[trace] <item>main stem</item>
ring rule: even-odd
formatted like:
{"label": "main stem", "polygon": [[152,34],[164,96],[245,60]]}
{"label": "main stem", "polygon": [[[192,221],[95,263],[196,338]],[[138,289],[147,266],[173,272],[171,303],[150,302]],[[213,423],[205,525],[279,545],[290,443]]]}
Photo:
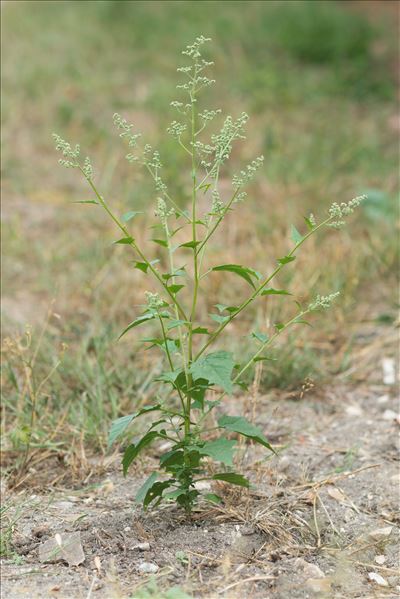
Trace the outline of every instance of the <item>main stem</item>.
{"label": "main stem", "polygon": [[[195,150],[196,118],[195,106],[196,100],[194,86],[190,94],[191,106],[191,135],[192,167],[191,171],[192,181],[192,230],[193,252],[194,283],[192,305],[189,322],[188,349],[188,364],[191,365],[193,358],[193,326],[195,318],[199,285],[198,256],[196,249],[197,236],[196,225],[196,196],[197,192],[196,185],[196,154]],[[185,436],[190,435],[191,392],[193,381],[192,375],[189,372],[188,379],[187,402],[185,429]],[[195,67],[194,76],[196,80],[197,70]]]}

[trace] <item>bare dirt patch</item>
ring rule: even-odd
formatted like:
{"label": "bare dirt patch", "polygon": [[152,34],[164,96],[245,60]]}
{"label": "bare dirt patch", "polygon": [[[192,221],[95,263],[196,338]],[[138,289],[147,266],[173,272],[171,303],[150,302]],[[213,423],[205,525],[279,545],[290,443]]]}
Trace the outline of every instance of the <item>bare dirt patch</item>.
{"label": "bare dirt patch", "polygon": [[[42,492],[10,496],[6,491],[5,501],[11,497],[15,505],[26,503],[14,527],[12,545],[15,557],[2,562],[3,577],[2,596],[10,599],[35,598],[84,598],[137,597],[152,577],[161,597],[166,588],[178,586],[192,597],[233,597],[276,598],[336,597],[340,598],[397,597],[400,589],[398,544],[399,540],[397,442],[396,400],[385,386],[326,389],[318,395],[307,395],[301,400],[285,399],[282,395],[259,398],[257,404],[258,421],[272,440],[281,450],[279,458],[267,459],[258,448],[247,446],[241,454],[241,468],[255,482],[254,490],[247,493],[226,490],[224,504],[214,509],[203,504],[190,520],[173,506],[144,514],[133,502],[134,493],[143,480],[143,470],[123,481],[115,460],[101,479],[77,488],[53,489],[42,487]],[[80,566],[68,566],[65,562],[41,563],[38,558],[40,545],[57,534],[80,532],[85,561]]]}

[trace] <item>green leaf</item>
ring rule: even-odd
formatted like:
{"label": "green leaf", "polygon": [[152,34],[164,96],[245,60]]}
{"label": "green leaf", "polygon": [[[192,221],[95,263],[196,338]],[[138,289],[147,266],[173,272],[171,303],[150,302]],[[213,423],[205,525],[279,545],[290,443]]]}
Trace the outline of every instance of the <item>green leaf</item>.
{"label": "green leaf", "polygon": [[285,324],[283,323],[275,323],[275,328],[279,331],[283,330],[285,328]]}
{"label": "green leaf", "polygon": [[279,289],[269,288],[264,290],[263,290],[260,295],[262,296],[269,295],[292,295],[291,293],[283,289]]}
{"label": "green leaf", "polygon": [[309,218],[305,217],[303,217],[306,224],[309,230],[312,231],[314,228],[314,226]]}
{"label": "green leaf", "polygon": [[250,484],[248,480],[243,475],[232,472],[228,473],[221,473],[213,475],[212,480],[219,480],[223,481],[248,488]]}
{"label": "green leaf", "polygon": [[235,306],[230,306],[222,304],[215,304],[215,306],[221,314],[225,310],[231,314],[237,311],[239,307]]}
{"label": "green leaf", "polygon": [[98,202],[94,200],[85,200],[81,201],[72,201],[72,203],[81,204],[93,204],[98,205]]}
{"label": "green leaf", "polygon": [[281,258],[280,258],[277,260],[279,264],[284,265],[295,260],[297,258],[294,256],[285,256]]}
{"label": "green leaf", "polygon": [[191,365],[190,372],[192,374],[197,378],[205,378],[209,383],[218,385],[224,389],[228,393],[232,393],[233,387],[231,379],[231,374],[234,366],[234,362],[231,353],[221,350],[222,351],[217,351],[200,358]]}
{"label": "green leaf", "polygon": [[192,248],[193,249],[197,247],[201,242],[202,241],[190,241],[179,245],[178,247],[188,248]]}
{"label": "green leaf", "polygon": [[303,319],[297,319],[292,323],[295,324],[304,324],[311,327],[313,326],[307,321]]}
{"label": "green leaf", "polygon": [[251,337],[255,338],[255,339],[263,344],[267,342],[268,338],[268,335],[265,334],[260,332],[255,331],[251,333]]}
{"label": "green leaf", "polygon": [[177,319],[179,320],[171,320],[168,324],[166,328],[168,329],[166,330],[170,330],[179,326],[181,326],[189,324],[188,321]]}
{"label": "green leaf", "polygon": [[195,327],[197,328],[193,329],[192,334],[209,334],[209,332],[207,328],[203,327]]}
{"label": "green leaf", "polygon": [[143,505],[145,510],[151,502],[158,498],[158,500],[155,505],[157,505],[161,500],[164,490],[168,488],[173,480],[173,479],[161,482],[155,482],[148,490],[143,501]]}
{"label": "green leaf", "polygon": [[252,277],[258,279],[262,276],[258,272],[253,269],[239,265],[231,264],[224,265],[220,265],[211,269],[213,271],[226,271],[235,273],[246,281],[255,289],[255,286]]}
{"label": "green leaf", "polygon": [[251,423],[243,417],[230,416],[226,415],[218,418],[218,423],[219,427],[232,431],[252,439],[257,442],[263,445],[275,453],[272,447],[262,432],[260,428]]}
{"label": "green leaf", "polygon": [[179,375],[183,373],[182,369],[178,369],[173,371],[168,371],[160,374],[155,380],[164,382],[175,383]]}
{"label": "green leaf", "polygon": [[186,276],[185,266],[176,270],[172,273],[166,273],[162,274],[162,278],[168,281],[170,279],[173,277],[182,276]]}
{"label": "green leaf", "polygon": [[140,488],[136,494],[135,499],[136,503],[142,503],[146,495],[149,490],[153,485],[157,479],[158,475],[158,473],[157,472],[153,472],[147,479],[143,485]]}
{"label": "green leaf", "polygon": [[117,244],[130,244],[134,242],[134,239],[131,237],[124,237],[126,238],[121,238],[121,239],[114,242],[112,243]]}
{"label": "green leaf", "polygon": [[140,316],[127,326],[120,335],[119,339],[124,335],[130,330],[135,327],[140,325],[147,321],[155,319],[158,315],[155,313],[146,313],[141,316]]}
{"label": "green leaf", "polygon": [[160,239],[152,239],[152,241],[163,247],[168,247],[168,243],[164,240]]}
{"label": "green leaf", "polygon": [[184,460],[184,453],[182,449],[177,450],[173,449],[163,454],[160,458],[160,464],[163,468],[167,468],[172,465],[182,465]]}
{"label": "green leaf", "polygon": [[217,322],[217,323],[222,324],[226,322],[230,319],[230,316],[224,316],[217,314],[210,314],[211,319],[212,319]]}
{"label": "green leaf", "polygon": [[212,503],[222,503],[222,498],[219,496],[213,493],[208,493],[204,495],[204,499],[211,502]]}
{"label": "green leaf", "polygon": [[175,284],[174,285],[170,285],[168,288],[171,292],[171,293],[175,294],[179,292],[184,286],[185,285],[181,285]]}
{"label": "green leaf", "polygon": [[142,449],[151,444],[155,438],[162,436],[156,431],[151,431],[146,433],[136,445],[132,444],[127,447],[123,455],[122,461],[123,471],[124,476],[126,476],[128,469],[130,465],[135,459]]}
{"label": "green leaf", "polygon": [[108,446],[110,446],[114,443],[116,439],[122,435],[134,419],[148,412],[160,410],[160,404],[150,406],[146,406],[138,411],[132,414],[125,416],[119,418],[113,421],[110,430],[108,438]]}
{"label": "green leaf", "polygon": [[147,273],[148,267],[149,269],[149,264],[144,262],[139,262],[138,260],[135,264],[135,268],[139,269],[140,270],[145,273]]}
{"label": "green leaf", "polygon": [[143,212],[141,211],[128,211],[128,212],[122,215],[121,219],[125,222],[127,222],[139,214],[143,214]]}
{"label": "green leaf", "polygon": [[299,232],[294,225],[291,225],[291,238],[296,245],[301,241],[302,241],[303,237]]}
{"label": "green leaf", "polygon": [[[153,320],[160,317],[165,319],[169,319],[170,315],[167,311],[159,312],[147,312],[140,316],[127,326],[121,334],[120,333],[119,339],[124,335],[131,329],[150,320]],[[145,339],[141,340],[145,342]],[[164,304],[167,305],[169,304]]]}
{"label": "green leaf", "polygon": [[236,443],[234,440],[230,440],[223,438],[219,438],[218,440],[206,442],[200,450],[199,448],[200,453],[211,457],[215,460],[219,461],[227,465],[232,466],[233,462],[233,456],[234,450]]}

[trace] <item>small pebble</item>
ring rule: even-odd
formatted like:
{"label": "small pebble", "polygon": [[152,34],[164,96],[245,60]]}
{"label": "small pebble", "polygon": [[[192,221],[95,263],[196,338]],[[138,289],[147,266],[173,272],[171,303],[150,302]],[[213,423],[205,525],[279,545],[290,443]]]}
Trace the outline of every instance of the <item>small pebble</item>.
{"label": "small pebble", "polygon": [[136,545],[132,547],[132,549],[136,549],[140,551],[146,551],[150,550],[150,545],[148,542],[144,542]]}
{"label": "small pebble", "polygon": [[379,555],[375,557],[375,562],[380,565],[384,564],[386,560],[386,557],[383,555]]}
{"label": "small pebble", "polygon": [[131,527],[130,526],[126,526],[124,529],[124,532],[129,532],[131,531]]}
{"label": "small pebble", "polygon": [[384,586],[385,587],[389,586],[387,581],[379,574],[374,572],[370,572],[369,574],[368,572],[368,578],[373,581],[380,586]]}
{"label": "small pebble", "polygon": [[382,416],[384,420],[395,420],[397,417],[397,413],[394,411],[390,409],[388,409],[384,411]]}
{"label": "small pebble", "polygon": [[144,562],[139,565],[139,571],[142,573],[155,573],[158,571],[159,567],[155,564],[148,562]]}

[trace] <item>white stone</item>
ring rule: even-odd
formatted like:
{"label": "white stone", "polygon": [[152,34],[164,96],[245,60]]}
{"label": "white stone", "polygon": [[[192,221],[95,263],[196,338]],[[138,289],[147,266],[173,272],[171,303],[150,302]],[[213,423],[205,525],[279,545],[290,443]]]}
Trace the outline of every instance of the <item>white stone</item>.
{"label": "white stone", "polygon": [[346,407],[346,413],[350,416],[355,416],[355,417],[364,415],[363,414],[363,411],[359,405],[350,405]]}
{"label": "white stone", "polygon": [[375,562],[380,565],[384,564],[386,560],[386,557],[383,555],[377,555],[375,558]]}
{"label": "white stone", "polygon": [[387,581],[379,574],[374,572],[369,572],[368,575],[369,579],[373,581],[380,586],[388,587],[389,586]]}
{"label": "white stone", "polygon": [[385,420],[395,420],[398,416],[398,414],[394,411],[390,409],[388,409],[384,411],[382,417]]}

